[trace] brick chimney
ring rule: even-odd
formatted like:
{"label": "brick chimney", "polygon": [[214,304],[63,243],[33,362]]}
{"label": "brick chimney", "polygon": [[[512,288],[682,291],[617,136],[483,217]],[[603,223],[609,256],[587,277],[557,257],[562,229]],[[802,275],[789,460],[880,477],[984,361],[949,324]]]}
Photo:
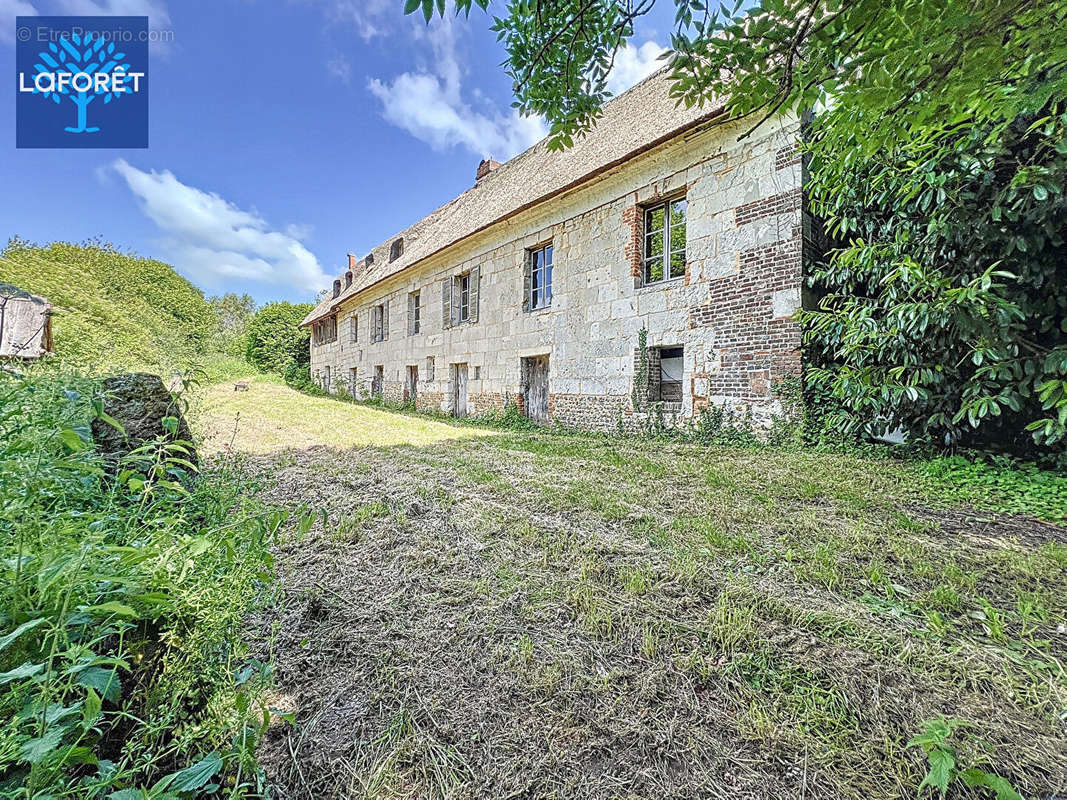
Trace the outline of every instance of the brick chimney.
{"label": "brick chimney", "polygon": [[483,159],[479,164],[476,173],[476,181],[480,181],[496,169],[501,166],[501,163],[490,158],[488,159]]}
{"label": "brick chimney", "polygon": [[348,254],[348,271],[346,275],[350,274],[357,280],[366,270],[368,265],[366,260],[358,259],[356,255],[352,253]]}

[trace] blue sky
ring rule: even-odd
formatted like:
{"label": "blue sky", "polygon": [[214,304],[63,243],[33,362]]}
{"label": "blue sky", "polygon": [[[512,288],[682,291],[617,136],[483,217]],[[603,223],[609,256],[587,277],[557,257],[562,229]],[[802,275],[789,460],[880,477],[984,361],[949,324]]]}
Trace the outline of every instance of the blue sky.
{"label": "blue sky", "polygon": [[[210,294],[247,291],[259,300],[309,300],[345,267],[347,252],[361,254],[472,185],[477,161],[486,154],[503,161],[543,137],[543,121],[518,118],[511,107],[510,84],[500,65],[504,56],[485,14],[473,11],[470,20],[437,20],[431,25],[402,13],[403,0],[0,0],[0,69],[13,76],[15,15],[110,14],[148,15],[151,30],[172,31],[172,42],[152,46],[150,78],[150,147],[145,150],[19,150],[14,147],[14,92],[0,102],[0,127],[7,139],[0,165],[0,241],[14,234],[33,241],[80,241],[93,235],[170,263]],[[667,42],[673,4],[662,1],[617,62],[613,88],[620,91],[654,69],[660,44]],[[489,8],[502,14],[501,0]]]}

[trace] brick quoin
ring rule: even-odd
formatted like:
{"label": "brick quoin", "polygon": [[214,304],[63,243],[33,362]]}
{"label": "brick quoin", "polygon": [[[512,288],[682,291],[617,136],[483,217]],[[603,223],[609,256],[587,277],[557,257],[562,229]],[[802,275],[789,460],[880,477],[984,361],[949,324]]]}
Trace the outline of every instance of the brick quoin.
{"label": "brick quoin", "polygon": [[707,302],[690,309],[690,327],[712,327],[715,332],[714,348],[721,354],[721,370],[708,376],[709,394],[728,395],[752,401],[766,398],[775,382],[787,376],[798,375],[801,368],[801,332],[799,323],[791,318],[773,318],[773,292],[796,288],[801,277],[803,240],[798,226],[790,239],[740,252],[740,274],[714,281]]}
{"label": "brick quoin", "polygon": [[735,210],[735,221],[738,226],[750,223],[763,218],[802,210],[802,192],[799,188],[738,206]]}
{"label": "brick quoin", "polygon": [[633,278],[638,279],[642,278],[642,270],[643,250],[642,246],[643,226],[642,210],[639,205],[635,204],[624,208],[622,215],[623,228],[629,228],[630,236],[625,246],[624,258],[630,266],[630,273]]}
{"label": "brick quoin", "polygon": [[775,162],[775,169],[780,170],[801,164],[802,158],[799,146],[794,144],[784,148],[779,149],[776,153]]}

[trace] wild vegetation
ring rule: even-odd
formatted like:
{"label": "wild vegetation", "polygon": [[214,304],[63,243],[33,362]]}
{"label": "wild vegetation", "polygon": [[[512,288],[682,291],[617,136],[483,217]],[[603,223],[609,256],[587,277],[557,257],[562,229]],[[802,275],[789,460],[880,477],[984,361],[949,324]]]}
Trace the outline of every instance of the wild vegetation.
{"label": "wild vegetation", "polygon": [[[961,796],[1057,796],[1067,785],[1062,711],[1067,705],[1062,620],[1067,612],[1067,544],[1061,527],[987,510],[1002,500],[1048,491],[1043,509],[1067,509],[1067,484],[1049,473],[1017,474],[1012,486],[993,464],[980,468],[788,447],[712,443],[732,435],[729,422],[709,423],[703,439],[637,438],[542,431],[490,431],[299,394],[277,384],[255,383],[249,393],[217,392],[210,441],[253,450],[268,502],[324,510],[303,545],[279,551],[279,599],[262,612],[258,628],[277,656],[272,704],[295,716],[296,725],[276,727],[262,742],[260,760],[278,792],[291,797],[499,796],[634,797],[933,797],[942,785]],[[272,421],[310,417],[291,449]],[[333,405],[332,425],[316,422]],[[959,495],[983,502],[961,507]]]}
{"label": "wild vegetation", "polygon": [[218,318],[218,342],[220,351],[234,357],[245,358],[247,349],[247,330],[250,322],[257,312],[257,305],[254,299],[246,293],[239,295],[230,291],[222,295],[210,297],[208,301]]}
{"label": "wild vegetation", "polygon": [[94,419],[109,424],[95,381],[49,369],[0,378],[0,681],[0,796],[15,798],[173,798],[217,794],[235,797],[264,790],[254,756],[256,743],[271,718],[258,699],[270,676],[269,665],[252,657],[242,632],[245,614],[269,600],[272,562],[268,549],[288,514],[271,510],[255,498],[257,485],[236,458],[215,460],[206,475],[197,476],[185,441],[162,439],[144,444],[116,462],[103,459],[94,446],[90,426]]}
{"label": "wild vegetation", "polygon": [[245,336],[246,344],[245,353],[249,362],[264,372],[284,376],[289,380],[310,382],[309,368],[310,362],[309,333],[307,329],[299,327],[299,323],[314,307],[310,304],[294,304],[287,302],[268,303],[249,320]]}
{"label": "wild vegetation", "polygon": [[99,374],[117,369],[146,368],[167,374],[173,369],[185,369],[217,352],[218,319],[202,292],[167,264],[118,250],[110,244],[95,241],[80,245],[58,242],[39,247],[14,237],[0,255],[0,280],[45,297],[56,306],[53,324],[56,351],[66,366]]}

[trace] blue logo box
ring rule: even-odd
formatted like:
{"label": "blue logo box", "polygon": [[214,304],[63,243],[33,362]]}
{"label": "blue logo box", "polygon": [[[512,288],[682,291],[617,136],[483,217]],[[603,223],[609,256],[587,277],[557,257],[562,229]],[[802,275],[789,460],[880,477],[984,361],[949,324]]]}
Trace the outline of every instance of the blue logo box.
{"label": "blue logo box", "polygon": [[16,17],[16,148],[148,148],[148,16],[122,16]]}

